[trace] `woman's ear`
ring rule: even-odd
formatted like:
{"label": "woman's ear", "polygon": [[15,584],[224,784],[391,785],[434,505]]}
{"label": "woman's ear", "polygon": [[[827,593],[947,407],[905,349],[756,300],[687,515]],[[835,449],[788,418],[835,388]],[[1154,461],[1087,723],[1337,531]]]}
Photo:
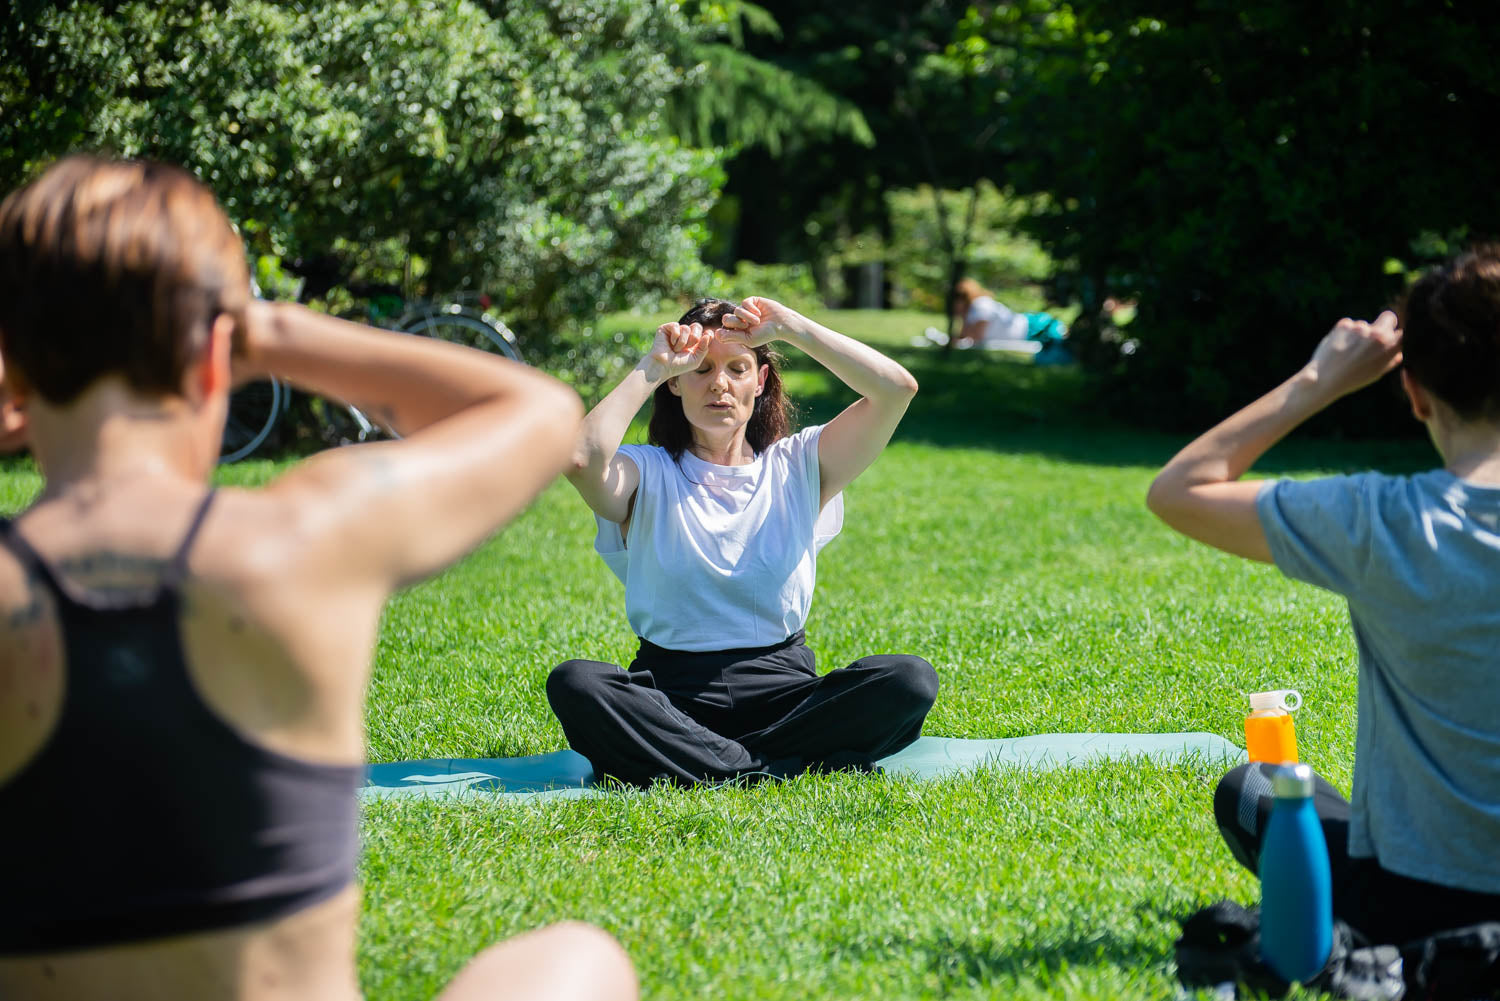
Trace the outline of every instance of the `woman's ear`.
{"label": "woman's ear", "polygon": [[210,327],[208,339],[198,357],[189,367],[188,379],[190,392],[188,397],[195,403],[200,403],[219,393],[227,394],[231,386],[231,362],[236,322],[230,314],[220,313],[214,319]]}
{"label": "woman's ear", "polygon": [[769,372],[769,364],[763,364],[759,367],[758,382],[755,394],[758,398],[764,392]]}
{"label": "woman's ear", "polygon": [[1409,400],[1413,415],[1417,420],[1426,423],[1433,415],[1432,399],[1428,391],[1403,368],[1400,374],[1402,386]]}
{"label": "woman's ear", "polygon": [[678,378],[675,376],[667,379],[667,385],[671,393],[679,397],[682,395],[678,382]]}

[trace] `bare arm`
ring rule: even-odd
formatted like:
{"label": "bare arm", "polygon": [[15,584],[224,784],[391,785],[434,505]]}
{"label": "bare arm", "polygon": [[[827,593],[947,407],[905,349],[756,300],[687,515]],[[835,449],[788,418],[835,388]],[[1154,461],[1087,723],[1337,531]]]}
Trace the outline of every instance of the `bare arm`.
{"label": "bare arm", "polygon": [[429,339],[377,331],[288,304],[256,303],[252,308],[247,351],[248,363],[320,394],[365,403],[405,436],[402,440],[349,447],[323,453],[293,468],[265,491],[266,500],[285,506],[288,522],[305,546],[306,565],[339,579],[352,578],[387,590],[435,572],[463,555],[515,515],[565,466],[582,411],[576,395],[561,383],[530,368],[481,352]]}
{"label": "bare arm", "polygon": [[904,367],[869,346],[823,326],[774,301],[758,297],[748,297],[732,316],[725,316],[723,337],[757,345],[778,338],[798,347],[862,396],[824,427],[819,442],[821,504],[825,504],[862,473],[884,449],[918,388],[916,380]]}
{"label": "bare arm", "polygon": [[587,415],[577,437],[568,479],[593,511],[603,519],[626,524],[639,483],[639,469],[617,452],[635,415],[663,382],[696,366],[707,352],[711,337],[699,324],[666,323],[659,328],[652,348],[624,379]]}
{"label": "bare arm", "polygon": [[1401,334],[1394,313],[1385,312],[1373,323],[1341,319],[1325,337],[1306,366],[1280,386],[1202,435],[1177,454],[1156,477],[1146,497],[1149,509],[1175,530],[1223,551],[1269,563],[1271,555],[1255,504],[1262,483],[1238,481],[1257,459],[1294,428],[1341,397],[1376,380],[1401,362]]}

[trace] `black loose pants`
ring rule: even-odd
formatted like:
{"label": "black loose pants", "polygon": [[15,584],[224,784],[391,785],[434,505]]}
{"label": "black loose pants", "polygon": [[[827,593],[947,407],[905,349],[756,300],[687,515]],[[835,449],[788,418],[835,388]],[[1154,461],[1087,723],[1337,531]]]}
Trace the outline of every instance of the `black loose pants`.
{"label": "black loose pants", "polygon": [[659,778],[683,785],[750,774],[789,775],[811,770],[873,767],[876,760],[914,742],[939,689],[935,670],[924,659],[905,655],[870,656],[821,677],[815,673],[814,655],[800,632],[772,647],[703,652],[671,651],[643,640],[629,671],[597,661],[571,660],[556,667],[547,680],[547,697],[572,747],[591,761],[596,774],[643,786]]}
{"label": "black loose pants", "polygon": [[[1475,892],[1402,876],[1382,868],[1376,859],[1348,855],[1350,804],[1324,779],[1316,776],[1313,802],[1329,849],[1334,914],[1374,943],[1399,945],[1449,929],[1500,920],[1500,895]],[[1258,872],[1261,841],[1274,801],[1271,784],[1273,767],[1259,762],[1236,767],[1221,780],[1214,795],[1214,811],[1220,831],[1236,859],[1252,872]],[[1431,822],[1426,818],[1412,817],[1412,824]]]}

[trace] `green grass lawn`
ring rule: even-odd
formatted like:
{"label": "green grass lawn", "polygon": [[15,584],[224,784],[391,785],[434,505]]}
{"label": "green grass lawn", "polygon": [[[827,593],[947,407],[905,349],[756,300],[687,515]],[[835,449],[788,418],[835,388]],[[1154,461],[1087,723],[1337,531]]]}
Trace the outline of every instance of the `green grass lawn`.
{"label": "green grass lawn", "polygon": [[[1174,767],[1118,764],[1035,775],[995,770],[925,785],[880,777],[820,776],[746,788],[655,792],[530,806],[386,801],[365,808],[360,976],[371,999],[426,999],[474,952],[498,938],[566,917],[594,921],[616,934],[637,962],[646,998],[1168,998],[1177,994],[1170,959],[1176,917],[1221,896],[1252,900],[1257,888],[1220,845],[1209,807],[1217,772],[1193,762]],[[1156,523],[1142,505],[1148,480],[1182,440],[1125,429],[1091,415],[1079,374],[980,354],[898,349],[924,386],[893,446],[847,493],[846,530],[823,554],[808,638],[826,669],[874,652],[917,652],[937,666],[943,686],[925,733],[986,739],[1058,731],[1212,731],[1241,743],[1247,691],[1298,687],[1307,700],[1296,719],[1302,757],[1347,792],[1354,752],[1354,650],[1341,601],[1260,567],[1194,546]],[[459,567],[392,600],[383,622],[368,707],[371,759],[531,754],[566,746],[542,689],[551,666],[572,656],[627,662],[635,644],[623,614],[621,588],[592,551],[593,518],[564,483]],[[1434,461],[1424,445],[1291,442],[1270,455],[1263,469],[1298,475],[1333,469],[1413,470]],[[788,381],[814,421],[830,418],[850,395],[804,365]],[[0,504],[11,511],[36,489],[35,476],[13,461],[0,478]],[[227,482],[272,476],[274,464],[250,462],[223,472]],[[873,337],[901,345],[910,315]],[[857,316],[837,315],[838,327],[855,333]]]}

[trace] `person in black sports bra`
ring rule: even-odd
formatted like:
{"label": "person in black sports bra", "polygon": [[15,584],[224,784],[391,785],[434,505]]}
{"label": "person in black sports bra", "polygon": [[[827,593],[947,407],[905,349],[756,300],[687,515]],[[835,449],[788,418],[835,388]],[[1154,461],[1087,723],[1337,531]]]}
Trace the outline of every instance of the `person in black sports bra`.
{"label": "person in black sports bra", "polygon": [[[381,606],[391,590],[447,566],[512,517],[563,467],[582,414],[576,395],[545,375],[480,352],[360,327],[294,307],[251,302],[243,249],[209,190],[177,168],[76,157],[62,161],[0,204],[0,440],[28,443],[46,482],[40,497],[13,521],[0,519],[0,998],[354,999],[356,788],[362,783],[364,689]],[[403,440],[336,450],[295,465],[266,488],[210,490],[233,368],[236,377],[267,372],[382,414]],[[605,932],[566,923],[526,934],[482,953],[452,980],[443,998],[634,998],[630,961]]]}

